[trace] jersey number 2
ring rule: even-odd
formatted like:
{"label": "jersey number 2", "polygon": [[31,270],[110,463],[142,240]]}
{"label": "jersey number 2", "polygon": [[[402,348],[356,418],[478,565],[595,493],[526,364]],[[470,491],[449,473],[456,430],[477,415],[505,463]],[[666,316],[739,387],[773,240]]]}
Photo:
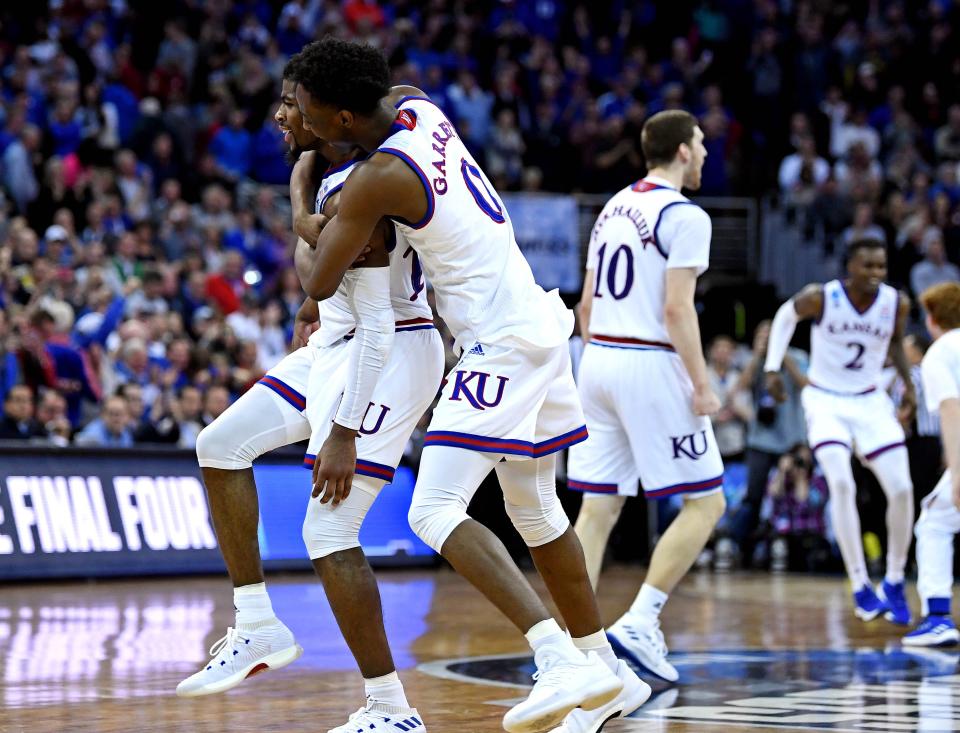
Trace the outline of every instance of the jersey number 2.
{"label": "jersey number 2", "polygon": [[856,350],[854,357],[849,362],[844,365],[844,368],[852,370],[859,370],[863,368],[864,364],[862,358],[865,352],[866,348],[864,344],[857,342],[850,342],[845,346]]}
{"label": "jersey number 2", "polygon": [[[634,280],[634,254],[628,245],[622,243],[612,254],[607,264],[606,283],[608,292],[617,300],[625,298],[632,288]],[[601,288],[604,282],[603,278],[605,254],[608,246],[605,242],[598,250],[598,260],[596,272],[596,283],[594,297],[602,297]],[[621,286],[618,290],[618,271],[622,256],[625,268],[625,275]]]}

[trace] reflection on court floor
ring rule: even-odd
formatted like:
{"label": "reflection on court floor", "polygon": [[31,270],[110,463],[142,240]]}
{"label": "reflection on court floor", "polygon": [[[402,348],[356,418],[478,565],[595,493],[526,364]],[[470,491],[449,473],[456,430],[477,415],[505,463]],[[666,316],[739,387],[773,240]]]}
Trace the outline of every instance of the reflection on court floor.
{"label": "reflection on court floor", "polygon": [[[257,678],[225,695],[183,701],[172,694],[177,682],[208,660],[208,648],[234,620],[229,583],[221,577],[3,586],[0,590],[0,731],[40,733],[120,733],[128,731],[317,731],[338,725],[362,703],[362,682],[318,583],[309,574],[268,579],[276,611],[293,630],[306,653],[295,665]],[[603,733],[730,733],[736,731],[960,731],[960,650],[906,650],[897,643],[903,630],[880,620],[865,624],[852,618],[845,584],[840,579],[736,574],[691,576],[673,597],[663,626],[682,680],[674,686],[647,677],[655,689],[652,699],[629,720],[609,722]],[[498,732],[505,705],[526,695],[534,667],[521,636],[477,593],[450,570],[380,572],[384,613],[396,663],[411,697],[433,731],[467,733]],[[616,618],[628,604],[642,575],[637,568],[614,568],[600,583],[603,618]]]}

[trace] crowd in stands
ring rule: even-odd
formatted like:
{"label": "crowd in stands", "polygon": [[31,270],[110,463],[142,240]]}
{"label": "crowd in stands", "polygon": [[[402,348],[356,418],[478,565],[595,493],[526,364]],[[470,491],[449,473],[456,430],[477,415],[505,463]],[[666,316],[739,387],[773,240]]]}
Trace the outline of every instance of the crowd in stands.
{"label": "crowd in stands", "polygon": [[[285,146],[272,117],[285,61],[305,43],[329,33],[365,40],[385,50],[398,81],[422,87],[446,112],[500,189],[610,193],[643,173],[638,131],[650,113],[682,106],[699,115],[708,152],[701,194],[776,195],[811,241],[823,241],[839,255],[852,239],[875,236],[889,243],[892,281],[915,293],[935,282],[960,276],[960,5],[949,0],[830,3],[813,0],[538,1],[406,0],[176,0],[156,4],[117,0],[50,0],[39,7],[8,2],[0,11],[0,395],[3,405],[0,439],[44,440],[56,444],[123,446],[155,442],[191,447],[199,431],[286,354],[302,293],[293,269]],[[761,511],[778,527],[793,506],[763,507],[767,477],[780,471],[780,496],[790,496],[805,461],[793,448],[804,440],[789,406],[770,411],[750,349],[719,338],[709,348],[714,386],[727,401],[716,427],[727,458],[746,458],[752,472],[743,516],[733,517],[731,533],[745,546]]]}

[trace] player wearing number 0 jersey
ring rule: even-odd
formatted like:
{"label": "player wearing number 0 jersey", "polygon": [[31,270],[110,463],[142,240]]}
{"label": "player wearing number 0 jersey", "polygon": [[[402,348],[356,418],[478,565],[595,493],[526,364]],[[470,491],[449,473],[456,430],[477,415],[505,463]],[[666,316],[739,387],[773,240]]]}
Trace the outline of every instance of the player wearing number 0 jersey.
{"label": "player wearing number 0 jersey", "polygon": [[[504,715],[504,728],[515,733],[539,733],[568,722],[576,731],[596,731],[606,718],[632,711],[649,696],[649,688],[615,657],[604,635],[577,540],[555,493],[555,452],[587,437],[566,346],[574,320],[556,293],[546,293],[538,286],[516,243],[508,212],[445,114],[417,88],[389,88],[390,73],[383,54],[370,46],[328,38],[305,47],[299,67],[297,97],[306,124],[318,136],[334,144],[356,144],[372,154],[345,182],[338,216],[323,229],[308,294],[328,298],[359,251],[356,237],[365,237],[383,216],[391,218],[418,254],[436,293],[438,309],[453,333],[462,358],[447,377],[427,435],[409,518],[413,529],[502,610],[529,639],[538,671],[531,695]],[[498,473],[508,515],[527,544],[574,638],[564,634],[493,533],[469,518],[465,510],[483,478],[493,469]]]}
{"label": "player wearing number 0 jersey", "polygon": [[592,231],[581,308],[586,345],[577,377],[590,439],[570,449],[568,487],[585,492],[577,527],[594,585],[598,579],[606,542],[627,497],[636,495],[639,480],[649,498],[681,495],[685,500],[681,513],[657,545],[644,583],[631,609],[607,631],[615,647],[658,675],[673,682],[679,674],[669,661],[658,617],[667,597],[695,560],[725,508],[722,490],[723,466],[709,418],[721,405],[709,386],[694,303],[696,280],[708,267],[712,223],[705,212],[679,192],[682,187],[697,190],[706,153],[696,118],[683,110],[657,113],[644,124],[641,140],[650,174],[617,194],[605,205]]}
{"label": "player wearing number 0 jersey", "polygon": [[922,510],[915,529],[918,572],[917,589],[921,598],[923,619],[917,627],[903,638],[905,646],[944,646],[958,643],[960,636],[951,616],[951,603],[953,592],[954,537],[960,530],[960,283],[943,283],[929,288],[920,295],[920,301],[926,313],[927,329],[935,340],[921,363],[923,390],[929,411],[939,413],[947,468],[934,490],[922,500]]}
{"label": "player wearing number 0 jersey", "polygon": [[[779,309],[773,323],[765,366],[768,391],[781,402],[785,395],[779,369],[798,320],[812,319],[809,382],[801,394],[809,443],[829,485],[832,524],[852,586],[856,616],[868,621],[882,614],[893,623],[908,624],[911,616],[904,595],[904,571],[913,523],[912,487],[903,430],[891,400],[881,386],[881,374],[888,354],[906,386],[899,419],[909,423],[915,404],[915,396],[902,339],[910,307],[908,299],[883,282],[887,272],[885,244],[876,240],[860,240],[849,245],[846,279],[808,286]],[[885,578],[875,591],[870,585],[864,557],[851,461],[853,450],[871,468],[887,497],[888,548]]]}

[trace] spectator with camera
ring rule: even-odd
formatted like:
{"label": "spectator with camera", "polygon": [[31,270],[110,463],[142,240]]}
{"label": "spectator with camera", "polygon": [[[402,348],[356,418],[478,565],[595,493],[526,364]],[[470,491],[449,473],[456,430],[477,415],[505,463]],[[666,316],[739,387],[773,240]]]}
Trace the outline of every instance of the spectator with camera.
{"label": "spectator with camera", "polygon": [[780,572],[790,569],[809,571],[822,570],[829,560],[830,550],[826,535],[825,507],[828,497],[826,482],[814,469],[812,454],[807,446],[799,444],[780,457],[774,470],[770,472],[761,512],[763,520],[760,530],[762,550],[766,546],[772,572]]}
{"label": "spectator with camera", "polygon": [[742,563],[746,568],[751,565],[762,503],[766,492],[768,476],[783,455],[805,440],[805,428],[799,394],[806,383],[807,356],[802,350],[789,348],[784,363],[787,400],[780,404],[766,391],[763,375],[763,364],[766,354],[770,330],[770,321],[762,321],[755,329],[751,357],[741,376],[741,385],[751,393],[755,407],[753,418],[748,424],[746,441],[747,491],[742,503],[730,524],[730,539],[734,542]]}

